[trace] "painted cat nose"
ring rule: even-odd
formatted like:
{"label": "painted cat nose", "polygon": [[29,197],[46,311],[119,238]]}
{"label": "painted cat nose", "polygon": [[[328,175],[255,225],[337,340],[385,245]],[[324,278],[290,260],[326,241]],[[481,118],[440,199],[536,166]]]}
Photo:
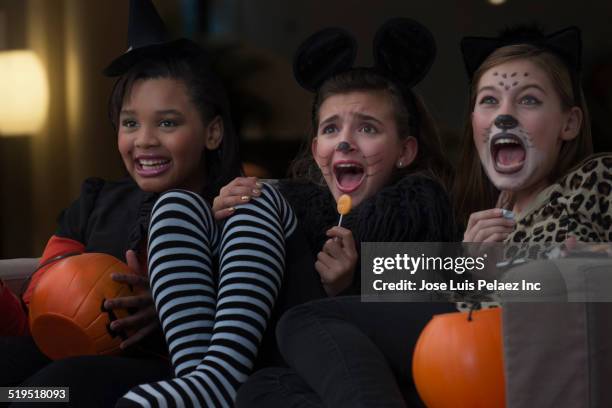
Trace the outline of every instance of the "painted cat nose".
{"label": "painted cat nose", "polygon": [[352,146],[347,142],[345,141],[343,141],[339,143],[336,148],[336,151],[345,152],[345,153],[350,151],[353,150]]}
{"label": "painted cat nose", "polygon": [[506,130],[514,128],[518,126],[518,122],[516,118],[515,118],[511,115],[499,115],[495,120],[494,124],[498,128],[504,130]]}

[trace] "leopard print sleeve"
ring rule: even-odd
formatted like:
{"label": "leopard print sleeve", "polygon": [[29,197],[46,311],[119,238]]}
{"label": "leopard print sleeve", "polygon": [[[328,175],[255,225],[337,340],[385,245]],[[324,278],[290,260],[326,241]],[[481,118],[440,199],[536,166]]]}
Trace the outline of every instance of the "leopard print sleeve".
{"label": "leopard print sleeve", "polygon": [[598,177],[596,182],[595,189],[597,193],[597,207],[599,211],[592,214],[592,219],[598,231],[599,242],[612,242],[612,166],[612,154],[609,155],[601,156],[597,158],[597,166],[595,171]]}
{"label": "leopard print sleeve", "polygon": [[519,218],[515,229],[506,242],[512,244],[530,244],[530,249],[537,252],[548,244],[564,242],[568,236],[574,236],[581,242],[612,242],[612,236],[612,154],[602,154],[591,157],[575,168],[556,183],[545,189],[536,199],[537,204],[528,212]]}

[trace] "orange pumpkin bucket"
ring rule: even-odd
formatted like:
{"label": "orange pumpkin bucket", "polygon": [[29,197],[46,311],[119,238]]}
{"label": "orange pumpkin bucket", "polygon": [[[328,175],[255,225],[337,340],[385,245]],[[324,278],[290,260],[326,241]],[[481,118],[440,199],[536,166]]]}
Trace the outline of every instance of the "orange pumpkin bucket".
{"label": "orange pumpkin bucket", "polygon": [[505,386],[503,366],[503,347],[501,329],[501,309],[495,308],[463,313],[459,312],[435,315],[423,330],[418,340],[414,351],[412,368],[413,376],[419,395],[428,408],[501,408],[505,406]]}
{"label": "orange pumpkin bucket", "polygon": [[111,273],[131,273],[131,269],[124,263],[110,255],[99,253],[88,253],[70,257],[59,261],[43,275],[34,290],[30,305],[29,319],[31,332],[35,342],[41,351],[52,359],[83,355],[118,354],[120,350],[119,346],[122,340],[119,334],[110,331],[109,325],[112,320],[127,316],[128,312],[124,310],[106,311],[102,306],[105,299],[133,295],[134,291],[128,285],[116,282],[111,279]]}

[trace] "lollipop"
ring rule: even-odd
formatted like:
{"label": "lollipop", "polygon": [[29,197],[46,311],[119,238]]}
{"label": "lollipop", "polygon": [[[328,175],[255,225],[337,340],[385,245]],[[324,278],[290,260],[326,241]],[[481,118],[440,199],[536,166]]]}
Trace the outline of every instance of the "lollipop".
{"label": "lollipop", "polygon": [[352,203],[351,198],[348,194],[344,194],[339,197],[339,198],[337,202],[337,210],[340,215],[338,226],[341,226],[343,216],[349,213],[351,209]]}

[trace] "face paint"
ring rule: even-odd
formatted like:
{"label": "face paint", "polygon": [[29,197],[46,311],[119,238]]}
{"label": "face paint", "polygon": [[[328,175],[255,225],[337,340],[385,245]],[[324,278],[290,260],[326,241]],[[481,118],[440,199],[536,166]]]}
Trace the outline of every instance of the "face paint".
{"label": "face paint", "polygon": [[403,153],[403,143],[398,136],[394,108],[389,95],[384,91],[356,91],[329,96],[320,106],[317,135],[312,146],[312,152],[330,190],[336,200],[343,194],[349,194],[355,207],[365,199],[373,195],[390,182],[396,163]]}
{"label": "face paint", "polygon": [[336,148],[336,151],[343,152],[349,152],[351,149],[351,147],[349,143],[345,141],[341,141]]}
{"label": "face paint", "polygon": [[[501,87],[505,90],[509,90],[519,85],[520,81],[516,77],[518,73],[516,72],[509,73],[503,72],[500,76],[504,79],[497,82],[497,85]],[[498,72],[493,72],[492,76],[496,77],[500,75]],[[527,76],[527,73],[524,74]]]}
{"label": "face paint", "polygon": [[472,117],[474,141],[483,167],[492,183],[501,191],[508,191],[523,193],[547,185],[549,176],[555,166],[562,140],[561,136],[567,114],[561,110],[561,102],[549,77],[540,67],[525,59],[520,59],[501,64],[484,73],[478,82],[477,95]]}
{"label": "face paint", "polygon": [[513,116],[509,115],[499,115],[495,120],[495,126],[503,130],[507,130],[512,129],[518,126],[518,122]]}
{"label": "face paint", "polygon": [[504,174],[510,174],[520,170],[525,163],[525,159],[528,150],[533,144],[528,133],[520,127],[518,120],[513,115],[500,115],[495,118],[493,125],[488,128],[485,138],[493,165],[494,169],[499,173]]}

